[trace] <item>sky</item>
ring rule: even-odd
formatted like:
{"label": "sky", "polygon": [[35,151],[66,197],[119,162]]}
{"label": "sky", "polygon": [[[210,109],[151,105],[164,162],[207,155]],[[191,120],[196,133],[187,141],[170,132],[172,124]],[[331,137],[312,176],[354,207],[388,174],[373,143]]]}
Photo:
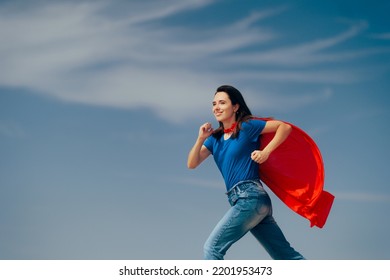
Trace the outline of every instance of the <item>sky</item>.
{"label": "sky", "polygon": [[[253,114],[288,121],[305,130],[316,142],[321,152],[325,168],[325,189],[335,195],[334,205],[324,228],[310,228],[309,222],[289,209],[268,189],[273,205],[275,218],[291,245],[308,259],[327,260],[354,259],[365,260],[390,259],[390,184],[389,159],[390,83],[390,1],[328,1],[191,0],[141,1],[100,0],[96,1],[0,1],[0,259],[203,259],[203,244],[213,228],[229,207],[222,178],[211,157],[195,170],[186,169],[187,155],[196,139],[200,125],[207,122],[217,125],[210,109],[215,89],[222,84],[232,84],[242,92]],[[269,259],[268,255],[249,233],[228,251],[225,259]]]}

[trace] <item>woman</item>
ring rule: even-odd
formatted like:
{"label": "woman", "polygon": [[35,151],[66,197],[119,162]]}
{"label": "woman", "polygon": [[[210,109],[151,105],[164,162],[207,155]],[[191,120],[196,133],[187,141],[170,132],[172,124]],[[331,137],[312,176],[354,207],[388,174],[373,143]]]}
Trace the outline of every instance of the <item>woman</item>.
{"label": "woman", "polygon": [[[259,165],[267,160],[269,156],[288,136],[291,130],[290,126],[280,121],[273,120],[267,121],[253,119],[252,115],[241,93],[232,86],[225,85],[218,88],[213,99],[213,112],[216,119],[219,123],[219,128],[214,130],[209,122],[200,127],[198,137],[188,156],[188,168],[193,169],[200,165],[208,156],[212,154],[216,163],[224,178],[229,202],[232,207],[229,210],[216,226],[210,235],[204,246],[204,259],[223,259],[228,249],[249,231],[255,236],[273,259],[304,259],[302,255],[292,248],[273,218],[271,202],[259,179]],[[275,136],[263,150],[259,151],[259,135],[265,133],[275,132]]]}

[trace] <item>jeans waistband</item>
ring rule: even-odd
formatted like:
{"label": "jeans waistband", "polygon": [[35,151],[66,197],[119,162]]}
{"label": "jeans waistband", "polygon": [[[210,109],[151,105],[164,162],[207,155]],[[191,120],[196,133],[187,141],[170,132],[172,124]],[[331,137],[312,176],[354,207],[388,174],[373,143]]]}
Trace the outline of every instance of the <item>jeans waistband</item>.
{"label": "jeans waistband", "polygon": [[239,193],[245,190],[250,187],[254,184],[256,184],[259,188],[263,189],[263,186],[260,180],[258,179],[254,179],[256,180],[247,180],[241,181],[235,184],[226,194],[229,195],[233,193]]}

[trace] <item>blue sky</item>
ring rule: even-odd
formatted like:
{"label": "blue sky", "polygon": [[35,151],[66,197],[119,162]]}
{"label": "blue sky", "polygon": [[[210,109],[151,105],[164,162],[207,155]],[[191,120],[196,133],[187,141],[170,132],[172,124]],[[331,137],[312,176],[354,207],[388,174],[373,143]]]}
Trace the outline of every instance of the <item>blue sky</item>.
{"label": "blue sky", "polygon": [[[58,1],[0,1],[0,259],[201,259],[203,243],[214,226],[228,208],[222,179],[211,158],[196,170],[186,169],[187,155],[196,138],[199,126],[206,121],[216,124],[210,109],[215,88],[222,84],[232,84],[242,91],[253,113],[259,116],[271,116],[294,123],[309,133],[317,143],[322,153],[325,166],[325,188],[337,197],[327,223],[323,229],[309,228],[309,222],[289,210],[272,194],[275,218],[293,246],[309,259],[390,259],[389,224],[390,203],[389,142],[390,21],[387,15],[390,5],[388,1],[320,1],[215,1],[211,0],[123,1]],[[226,259],[270,259],[265,252],[249,234],[227,252]]]}

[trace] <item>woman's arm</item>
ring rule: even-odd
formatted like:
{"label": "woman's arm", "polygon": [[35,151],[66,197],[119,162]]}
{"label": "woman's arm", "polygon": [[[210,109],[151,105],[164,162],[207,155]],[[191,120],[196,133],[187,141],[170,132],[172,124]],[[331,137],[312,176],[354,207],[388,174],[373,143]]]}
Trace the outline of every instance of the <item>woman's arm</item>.
{"label": "woman's arm", "polygon": [[262,151],[256,149],[251,155],[252,160],[253,160],[260,164],[266,161],[271,153],[281,144],[286,140],[292,129],[290,125],[281,121],[271,120],[266,122],[266,124],[261,134],[276,132],[273,138],[268,144]]}
{"label": "woman's arm", "polygon": [[194,145],[190,151],[188,157],[187,165],[189,169],[193,169],[200,165],[211,153],[203,144],[204,142],[213,132],[214,131],[210,123],[206,123],[200,127],[198,137]]}

